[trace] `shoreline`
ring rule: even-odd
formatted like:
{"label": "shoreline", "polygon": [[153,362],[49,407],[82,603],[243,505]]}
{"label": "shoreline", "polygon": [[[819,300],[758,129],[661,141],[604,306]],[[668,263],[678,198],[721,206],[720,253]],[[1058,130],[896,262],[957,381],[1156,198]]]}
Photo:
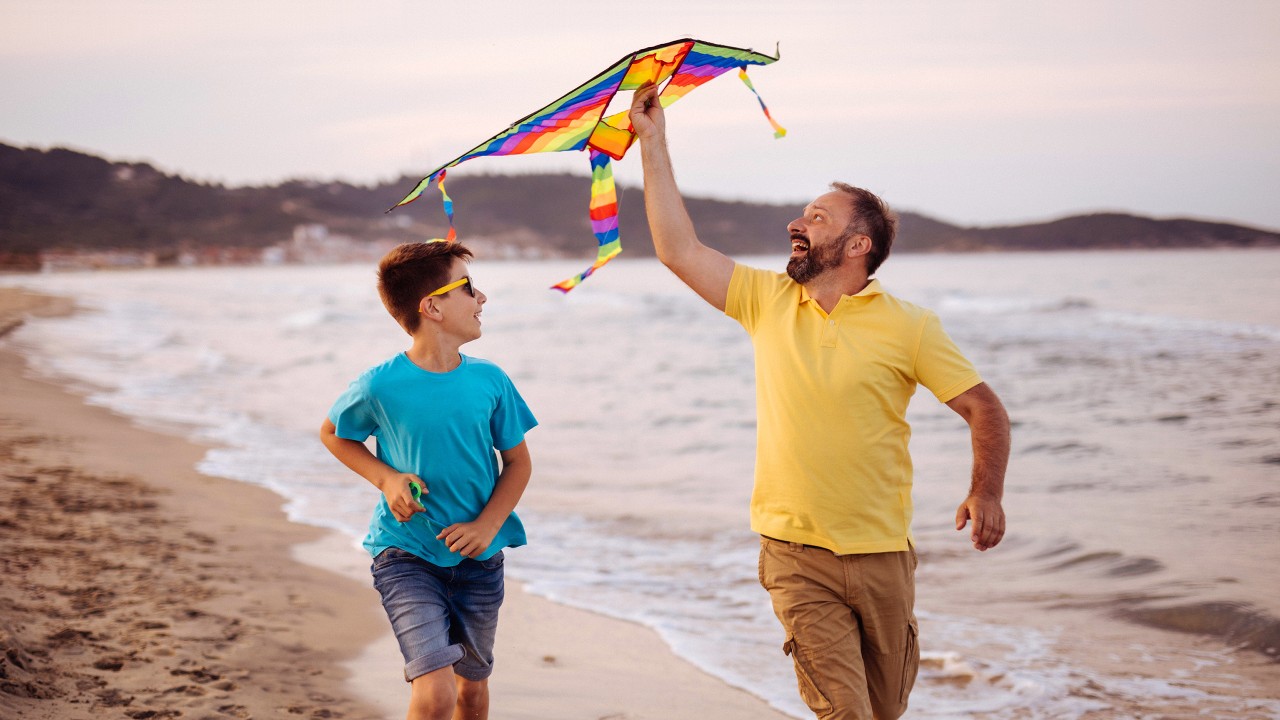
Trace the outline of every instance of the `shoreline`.
{"label": "shoreline", "polygon": [[[25,718],[96,719],[105,708],[120,708],[133,717],[174,717],[202,714],[238,717],[396,718],[404,715],[409,689],[400,676],[401,659],[367,575],[368,558],[337,532],[288,521],[279,495],[262,487],[201,474],[194,469],[207,449],[190,441],[139,427],[128,418],[87,403],[56,382],[32,378],[19,351],[0,347],[0,495],[0,549],[7,581],[0,590],[0,715]],[[727,684],[679,657],[650,628],[535,597],[510,580],[496,649],[497,669],[491,683],[495,717],[534,720],[573,718],[788,718],[762,700]],[[30,317],[72,313],[71,301],[5,288],[0,289],[0,338]]]}
{"label": "shoreline", "polygon": [[[335,690],[348,680],[340,661],[376,629],[378,618],[365,603],[370,590],[271,550],[317,539],[326,531],[286,522],[278,496],[268,490],[199,474],[194,467],[206,449],[182,439],[149,431],[52,383],[29,377],[25,359],[9,347],[0,349],[0,389],[6,400],[0,415],[0,544],[6,581],[0,589],[0,642],[5,646],[0,669],[0,716],[27,718],[92,719],[115,709],[133,717],[176,717],[207,714],[228,717],[375,717],[364,703]],[[60,300],[32,311],[33,294],[22,293],[19,313],[59,314],[71,308]],[[2,307],[9,311],[13,295],[5,292]]]}

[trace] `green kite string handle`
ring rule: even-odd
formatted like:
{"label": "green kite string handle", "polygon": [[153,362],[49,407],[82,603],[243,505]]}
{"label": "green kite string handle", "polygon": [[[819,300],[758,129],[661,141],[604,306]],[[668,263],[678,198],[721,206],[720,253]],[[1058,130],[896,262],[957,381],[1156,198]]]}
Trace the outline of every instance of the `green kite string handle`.
{"label": "green kite string handle", "polygon": [[[427,526],[434,537],[443,531],[443,526],[438,523],[427,518],[425,512],[416,512],[411,517],[411,521],[416,518],[420,518]],[[409,486],[414,499],[419,505],[425,506],[422,502],[423,489],[418,483],[410,481]]]}

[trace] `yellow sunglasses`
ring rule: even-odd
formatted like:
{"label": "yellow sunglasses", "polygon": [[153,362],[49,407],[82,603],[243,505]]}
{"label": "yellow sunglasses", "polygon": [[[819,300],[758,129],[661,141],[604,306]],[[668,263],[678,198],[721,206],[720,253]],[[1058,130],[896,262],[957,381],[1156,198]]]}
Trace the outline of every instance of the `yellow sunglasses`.
{"label": "yellow sunglasses", "polygon": [[465,285],[466,292],[473,298],[475,295],[474,287],[469,276],[464,276],[458,280],[441,287],[434,291],[428,294],[428,297],[443,295],[451,290]]}

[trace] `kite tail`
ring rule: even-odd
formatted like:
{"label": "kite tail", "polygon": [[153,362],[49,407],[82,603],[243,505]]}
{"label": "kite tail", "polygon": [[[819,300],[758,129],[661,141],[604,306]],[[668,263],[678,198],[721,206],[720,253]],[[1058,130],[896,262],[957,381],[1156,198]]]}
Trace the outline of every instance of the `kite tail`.
{"label": "kite tail", "polygon": [[787,131],[776,121],[772,117],[766,105],[761,97],[754,87],[747,74],[746,67],[742,66],[739,70],[739,77],[743,82],[756,96],[763,111],[765,116],[774,129],[774,138],[781,138],[785,136]]}
{"label": "kite tail", "polygon": [[567,293],[579,284],[599,268],[618,255],[621,251],[618,227],[618,211],[616,190],[609,156],[593,149],[589,152],[592,171],[592,188],[590,204],[590,218],[592,229],[599,243],[598,254],[594,263],[582,273],[553,285],[552,288]]}
{"label": "kite tail", "polygon": [[443,207],[449,221],[449,230],[446,238],[436,238],[427,242],[455,242],[457,236],[454,224],[453,202],[445,190],[444,182],[446,175],[446,169],[441,169],[436,173],[424,178],[412,192],[387,212],[409,203],[417,199],[428,189],[432,181],[436,181],[442,196]]}
{"label": "kite tail", "polygon": [[446,239],[447,242],[451,243],[456,241],[456,231],[454,225],[454,221],[453,202],[446,192],[444,183],[446,176],[446,170],[441,170],[438,176],[437,185],[441,193],[444,210],[448,218],[450,227]]}

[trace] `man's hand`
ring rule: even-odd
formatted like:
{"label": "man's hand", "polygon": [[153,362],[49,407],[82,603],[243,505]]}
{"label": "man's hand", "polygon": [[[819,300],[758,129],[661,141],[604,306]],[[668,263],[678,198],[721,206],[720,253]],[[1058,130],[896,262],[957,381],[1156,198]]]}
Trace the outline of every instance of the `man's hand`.
{"label": "man's hand", "polygon": [[646,83],[635,91],[629,113],[629,117],[636,135],[642,142],[661,137],[665,134],[665,114],[658,97],[658,86]]}
{"label": "man's hand", "polygon": [[415,499],[410,483],[415,483],[420,487],[423,494],[428,492],[424,483],[418,476],[408,473],[397,473],[384,479],[380,486],[388,505],[394,517],[400,522],[406,522],[410,520],[413,514],[424,511],[424,507]]}
{"label": "man's hand", "polygon": [[996,546],[1001,540],[1005,531],[1005,515],[1000,501],[992,498],[970,495],[959,507],[956,514],[956,530],[963,530],[970,519],[974,520],[971,535],[974,547],[981,552]]}
{"label": "man's hand", "polygon": [[459,553],[464,557],[477,557],[485,552],[496,535],[499,528],[483,524],[478,521],[451,524],[435,537],[440,540],[444,541],[451,551]]}
{"label": "man's hand", "polygon": [[946,403],[969,424],[971,432],[973,451],[972,479],[968,496],[958,509],[956,515],[956,530],[963,530],[969,520],[974,521],[971,536],[975,548],[982,552],[997,545],[1005,534],[1006,520],[1001,501],[1010,450],[1010,422],[1006,411],[996,394],[984,383],[980,383]]}

